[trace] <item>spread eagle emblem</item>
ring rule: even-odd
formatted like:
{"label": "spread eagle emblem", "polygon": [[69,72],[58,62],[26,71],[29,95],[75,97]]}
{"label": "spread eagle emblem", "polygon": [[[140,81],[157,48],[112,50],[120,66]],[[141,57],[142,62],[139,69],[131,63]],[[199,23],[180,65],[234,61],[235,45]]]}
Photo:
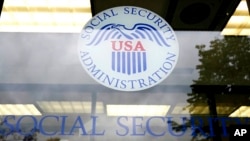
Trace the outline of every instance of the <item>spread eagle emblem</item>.
{"label": "spread eagle emblem", "polygon": [[159,32],[156,28],[148,24],[143,23],[139,23],[135,24],[132,28],[127,28],[125,25],[112,23],[110,24],[108,24],[100,28],[100,29],[92,39],[89,43],[85,44],[88,45],[92,45],[96,46],[97,45],[101,42],[107,40],[113,39],[118,39],[125,38],[129,40],[140,39],[146,39],[156,43],[160,46],[170,47],[169,46],[169,45],[164,38]]}

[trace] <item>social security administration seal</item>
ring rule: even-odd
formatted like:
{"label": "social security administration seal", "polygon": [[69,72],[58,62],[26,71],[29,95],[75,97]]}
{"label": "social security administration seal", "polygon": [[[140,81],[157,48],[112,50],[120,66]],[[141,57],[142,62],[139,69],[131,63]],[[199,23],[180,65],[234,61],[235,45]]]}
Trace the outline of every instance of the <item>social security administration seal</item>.
{"label": "social security administration seal", "polygon": [[112,89],[123,91],[138,91],[150,88],[160,83],[170,75],[176,65],[179,54],[179,47],[176,35],[170,26],[162,17],[151,11],[143,8],[131,6],[122,6],[120,7],[116,7],[105,10],[99,13],[87,22],[80,33],[78,45],[78,52],[81,64],[85,70],[94,80],[103,85]]}

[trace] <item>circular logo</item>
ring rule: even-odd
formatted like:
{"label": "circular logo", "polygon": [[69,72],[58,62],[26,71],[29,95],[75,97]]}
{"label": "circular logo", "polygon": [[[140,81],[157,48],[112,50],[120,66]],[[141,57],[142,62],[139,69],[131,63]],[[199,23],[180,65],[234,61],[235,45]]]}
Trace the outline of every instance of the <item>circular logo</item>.
{"label": "circular logo", "polygon": [[79,37],[78,50],[80,60],[83,67],[90,76],[102,85],[116,90],[127,91],[137,91],[146,89],[154,86],[158,84],[168,77],[174,68],[177,62],[179,53],[179,45],[175,33],[167,22],[157,14],[149,10],[143,8],[131,6],[124,6],[120,7],[116,7],[105,10],[101,12],[88,21],[88,23],[83,28]]}

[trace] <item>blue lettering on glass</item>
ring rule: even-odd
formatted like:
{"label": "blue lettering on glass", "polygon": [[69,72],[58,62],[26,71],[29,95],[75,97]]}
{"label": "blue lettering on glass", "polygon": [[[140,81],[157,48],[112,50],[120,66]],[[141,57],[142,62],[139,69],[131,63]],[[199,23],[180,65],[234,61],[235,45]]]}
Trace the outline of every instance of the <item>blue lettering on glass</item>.
{"label": "blue lettering on glass", "polygon": [[209,135],[210,137],[214,137],[215,136],[213,124],[214,120],[218,120],[214,118],[209,118],[208,120],[209,126],[210,124],[209,131],[210,131]]}
{"label": "blue lettering on glass", "polygon": [[[183,125],[185,126],[182,126],[182,128],[179,134],[173,132],[176,132],[172,130],[174,129],[173,128],[171,124],[168,124],[168,128],[169,132],[172,136],[177,136],[175,137],[182,136],[185,134],[185,133],[187,129],[185,125],[186,117],[185,119],[185,117],[182,117],[182,121],[181,125]],[[168,123],[172,123],[171,122],[172,117],[167,117],[168,121],[167,119]]]}
{"label": "blue lettering on glass", "polygon": [[[18,133],[25,136],[34,134],[36,130],[32,130],[34,129],[37,129],[37,119],[33,116],[24,116],[20,117],[17,121],[16,126],[16,131],[20,131]],[[33,127],[31,131],[30,129],[30,131],[26,133],[27,132],[23,132],[21,126],[21,121],[25,118],[30,118],[33,122]]]}
{"label": "blue lettering on glass", "polygon": [[[9,116],[5,116],[4,118],[3,125],[5,128],[1,129],[0,134],[0,135],[5,136],[6,136],[12,133],[13,132],[15,132],[15,125],[11,125],[13,124],[9,123],[9,119],[11,119],[15,120],[15,116],[11,115]],[[5,129],[6,127],[8,129]]]}
{"label": "blue lettering on glass", "polygon": [[[161,18],[155,15],[151,12],[145,9],[138,9],[134,7],[130,8],[131,7],[125,7],[124,10],[123,14],[139,15],[141,17],[147,18],[147,20],[155,21],[154,22],[162,31],[163,29],[163,33],[169,34],[170,33],[169,37],[165,38],[168,40],[177,40],[173,37],[175,37],[172,32],[173,32],[169,26],[165,23],[163,21]],[[96,17],[91,20],[90,23],[91,26],[86,26],[84,29],[84,33],[81,34],[81,38],[88,39],[89,39],[91,35],[90,34],[94,31],[94,27],[98,26],[102,22],[108,19],[109,18],[113,17],[118,15],[120,13],[118,13],[112,9],[111,10],[101,13]]]}
{"label": "blue lettering on glass", "polygon": [[[132,134],[130,135],[135,136],[145,136],[146,132],[147,131],[144,131],[142,126],[143,117],[132,117]],[[139,130],[143,130],[143,131],[139,132],[137,131]],[[139,119],[139,123],[138,121]]]}
{"label": "blue lettering on glass", "polygon": [[[180,137],[186,135],[186,131],[188,130],[188,127],[191,127],[191,136],[201,136],[206,138],[216,136],[214,129],[213,123],[218,121],[221,126],[219,127],[222,132],[220,132],[222,137],[227,137],[229,136],[226,125],[227,127],[228,122],[233,122],[237,124],[249,124],[249,118],[245,118],[245,120],[241,118],[219,117],[215,118],[211,117],[204,118],[198,117],[191,117],[187,125],[187,117],[179,117],[181,121],[180,126],[181,127],[178,131],[174,129],[175,125],[171,124],[176,120],[172,117],[133,117],[121,116],[117,117],[116,124],[118,126],[114,126],[113,133],[118,136],[147,136],[147,135],[155,137],[164,136],[171,135],[169,136]],[[74,135],[74,130],[77,129],[81,130],[82,136],[104,136],[106,132],[105,131],[105,127],[102,126],[102,130],[97,127],[98,116],[91,116],[91,129],[86,129],[84,121],[81,116],[77,116],[74,121],[69,130],[66,130],[66,125],[68,116],[47,115],[38,120],[35,116],[23,116],[19,117],[13,116],[5,116],[2,125],[1,123],[0,134],[2,136],[7,136],[13,133],[17,133],[24,136],[33,134],[38,131],[42,135],[46,136],[65,135]],[[51,120],[55,121],[62,128],[52,132],[45,130],[44,126],[46,122],[51,122]],[[24,124],[24,120],[30,120],[32,124],[29,131],[25,131],[21,128]],[[152,124],[156,122],[165,128],[160,128],[160,130],[155,130],[154,124]],[[204,129],[205,122],[208,127],[206,131]],[[87,130],[91,131],[88,135]]]}
{"label": "blue lettering on glass", "polygon": [[164,136],[166,133],[166,131],[163,131],[159,133],[157,133],[152,130],[150,125],[151,121],[151,120],[156,119],[160,119],[164,122],[163,123],[165,122],[165,118],[163,117],[151,117],[147,120],[146,125],[146,129],[151,136],[156,136],[154,137],[160,136]]}
{"label": "blue lettering on glass", "polygon": [[119,125],[122,129],[123,127],[124,131],[123,130],[121,134],[120,130],[117,129],[116,131],[116,135],[120,136],[124,136],[128,135],[129,131],[129,127],[121,121],[124,119],[126,120],[124,121],[128,121],[128,117],[125,117],[121,116],[123,117],[118,117],[117,120],[117,125]]}
{"label": "blue lettering on glass", "polygon": [[65,132],[65,128],[66,118],[69,116],[61,116],[61,120],[62,118],[61,123],[61,125],[60,123],[61,127],[60,134],[58,135],[66,135]]}
{"label": "blue lettering on glass", "polygon": [[70,131],[69,135],[74,135],[73,132],[74,134],[74,129],[77,129],[81,130],[82,134],[80,135],[88,135],[86,131],[82,120],[80,116],[77,116],[77,117]]}
{"label": "blue lettering on glass", "polygon": [[[190,121],[191,123],[191,128],[192,132],[191,135],[193,136],[197,136],[199,132],[203,137],[208,137],[210,136],[206,133],[204,131],[202,128],[204,124],[203,121],[204,120],[200,117],[193,117],[193,119],[192,117]],[[198,121],[198,125],[196,124]]]}
{"label": "blue lettering on glass", "polygon": [[223,134],[223,136],[228,136],[227,130],[226,127],[226,121],[231,120],[231,119],[223,117],[221,118],[218,119],[218,118],[215,120],[220,120],[222,128]]}
{"label": "blue lettering on glass", "polygon": [[97,126],[96,123],[98,117],[96,116],[91,116],[92,120],[92,131],[91,135],[104,135],[105,134],[105,130],[104,129],[101,133],[97,133],[96,130],[97,130],[96,127]]}
{"label": "blue lettering on glass", "polygon": [[39,132],[44,135],[48,136],[52,136],[57,134],[57,131],[53,132],[49,132],[51,133],[45,131],[43,127],[44,120],[48,118],[53,118],[58,122],[59,121],[59,117],[57,117],[59,116],[50,115],[42,117],[40,121],[38,126],[39,128]]}
{"label": "blue lettering on glass", "polygon": [[[107,84],[110,86],[118,87],[119,88],[124,89],[128,88],[133,89],[137,86],[141,88],[147,87],[152,85],[162,79],[162,77],[168,73],[173,68],[173,64],[177,56],[169,51],[166,55],[165,63],[164,61],[161,67],[145,79],[129,80],[122,80],[118,78],[112,77],[101,70],[94,64],[91,57],[88,52],[81,52],[81,57],[82,61],[85,66],[89,71],[93,77],[98,79],[99,80],[103,83]],[[147,55],[142,52],[137,52],[141,54],[138,54],[134,52],[130,55],[131,59],[136,60],[137,60],[136,63],[133,63],[133,66],[130,71],[126,71],[124,68],[124,71],[136,73],[137,72],[141,72],[142,68],[144,71],[147,67],[145,62],[146,61],[145,56]],[[122,65],[122,55],[118,53],[118,54],[112,56],[116,58],[121,58],[119,59],[121,60],[117,59],[117,63],[113,64],[112,68],[119,72],[122,72],[121,63]],[[140,46],[140,49],[144,49],[139,44],[138,46]],[[144,59],[141,58],[143,57],[137,57],[142,55],[142,53]],[[116,62],[112,59],[112,63]],[[144,61],[140,61],[143,60],[145,60]],[[136,66],[138,67],[133,67]]]}

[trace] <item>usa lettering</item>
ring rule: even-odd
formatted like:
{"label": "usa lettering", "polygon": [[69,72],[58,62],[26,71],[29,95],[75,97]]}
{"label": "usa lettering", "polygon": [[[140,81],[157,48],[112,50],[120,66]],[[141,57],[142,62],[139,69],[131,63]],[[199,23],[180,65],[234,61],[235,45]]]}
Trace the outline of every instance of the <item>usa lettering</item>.
{"label": "usa lettering", "polygon": [[115,51],[145,51],[145,50],[141,42],[139,41],[135,42],[131,41],[111,41],[112,49]]}

